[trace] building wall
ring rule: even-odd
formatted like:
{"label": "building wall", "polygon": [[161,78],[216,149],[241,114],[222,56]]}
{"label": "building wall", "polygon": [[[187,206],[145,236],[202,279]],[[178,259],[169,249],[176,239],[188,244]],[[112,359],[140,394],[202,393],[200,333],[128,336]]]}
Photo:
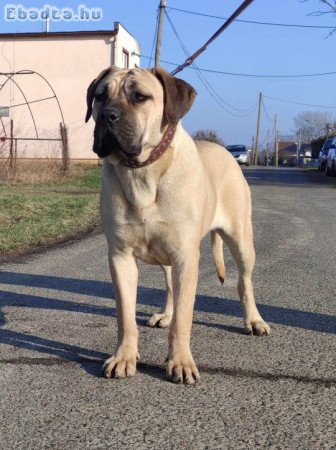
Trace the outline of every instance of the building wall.
{"label": "building wall", "polygon": [[137,55],[140,55],[140,45],[133,37],[120,23],[116,22],[115,25],[115,29],[119,31],[115,38],[114,49],[114,56],[112,60],[112,64],[118,67],[124,68],[123,61],[123,51],[126,50],[129,55],[129,68],[140,67],[140,57]]}
{"label": "building wall", "polygon": [[[78,159],[97,158],[92,151],[92,140],[94,124],[91,119],[86,125],[84,121],[86,110],[86,93],[88,85],[104,69],[116,60],[116,65],[120,64],[120,48],[129,48],[130,57],[135,48],[139,52],[138,44],[120,24],[119,35],[117,39],[110,35],[102,36],[78,37],[72,36],[54,37],[32,38],[0,39],[0,49],[5,57],[0,59],[0,72],[9,72],[23,70],[31,70],[39,72],[48,80],[55,90],[63,111],[65,122],[68,128],[71,158]],[[34,103],[30,105],[35,118],[40,137],[58,138],[61,118],[55,99],[42,102]],[[35,137],[34,127],[26,105],[11,109],[11,117],[2,119],[9,135],[10,118],[14,120],[14,136]],[[59,143],[35,142],[25,143],[18,141],[18,157],[61,157],[61,147]],[[18,75],[14,77],[30,101],[53,95],[45,82],[35,75]],[[24,102],[22,95],[19,90],[12,83],[8,83],[0,93],[0,106],[16,105]],[[138,57],[129,58],[133,68],[139,61]],[[0,84],[4,83],[5,79],[2,75],[0,79]],[[3,129],[0,123],[0,136]]]}

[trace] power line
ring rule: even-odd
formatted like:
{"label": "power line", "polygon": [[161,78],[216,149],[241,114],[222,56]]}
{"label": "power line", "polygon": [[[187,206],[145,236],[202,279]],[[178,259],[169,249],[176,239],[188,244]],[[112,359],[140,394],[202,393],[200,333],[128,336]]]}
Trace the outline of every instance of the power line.
{"label": "power line", "polygon": [[206,72],[226,75],[235,76],[245,77],[262,78],[297,78],[316,77],[321,76],[336,75],[336,72],[326,72],[322,73],[306,74],[283,74],[279,75],[263,74],[256,74],[238,73],[222,71],[217,70],[200,68],[201,71]]}
{"label": "power line", "polygon": [[[198,68],[199,71],[224,75],[233,76],[243,77],[262,78],[297,78],[316,77],[321,76],[336,75],[336,71],[330,72],[319,73],[309,74],[286,74],[288,75],[282,74],[277,75],[265,74],[253,74],[243,73],[229,72],[212,69]],[[179,66],[179,64],[173,62],[162,60],[163,63],[174,66]],[[149,60],[150,56],[140,55],[136,55],[141,57]]]}
{"label": "power line", "polygon": [[[220,103],[218,94],[216,92],[213,88],[206,80],[202,74],[200,72],[195,62],[193,62],[192,65],[197,75],[201,82],[209,93],[214,99],[217,103],[223,109],[228,113],[235,116],[237,115],[229,111]],[[189,57],[190,55],[179,34],[173,23],[170,18],[169,14],[166,11],[166,16],[169,23],[182,49],[186,56]],[[231,107],[232,106],[227,103],[227,105]]]}
{"label": "power line", "polygon": [[329,109],[336,109],[336,106],[329,106],[312,104],[299,102],[287,100],[279,98],[266,95],[262,95],[266,98],[268,98],[273,100],[280,101],[286,103],[299,105],[304,106],[315,107]]}
{"label": "power line", "polygon": [[[236,117],[246,117],[254,112],[256,108],[256,104],[250,108],[246,110],[240,110],[243,111],[250,111],[246,114],[236,114],[226,109],[223,105],[223,103],[229,107],[237,111],[241,111],[234,107],[227,102],[218,94],[210,83],[206,79],[200,71],[197,66],[195,62],[193,62],[192,65],[197,75],[201,82],[209,93],[220,107],[229,114]],[[190,55],[179,34],[173,23],[170,18],[169,14],[165,10],[165,15],[183,51],[188,58]]]}
{"label": "power line", "polygon": [[151,63],[151,62],[154,58],[153,57],[153,53],[156,40],[158,31],[159,15],[159,11],[158,9],[157,13],[155,29],[152,46],[151,51],[150,58],[148,62],[148,68],[150,67]]}
{"label": "power line", "polygon": [[246,113],[248,114],[239,115],[239,117],[245,117],[247,116],[256,110],[258,103],[258,102],[251,106],[251,107],[244,109],[234,107],[225,100],[218,94],[210,83],[199,70],[195,63],[195,67],[199,74],[206,84],[209,87],[219,100],[229,107],[235,111],[242,113]]}
{"label": "power line", "polygon": [[[268,120],[273,123],[273,119],[271,119],[266,109],[265,104],[263,98],[262,100],[262,107],[265,114]],[[264,95],[263,96],[264,98]]]}
{"label": "power line", "polygon": [[267,139],[269,134],[269,129],[265,136],[262,142],[261,144],[260,142],[260,148],[263,148],[265,143]]}
{"label": "power line", "polygon": [[[214,89],[209,88],[206,84],[195,62],[193,62],[192,65],[193,69],[195,70],[196,74],[206,89],[209,93],[214,99],[220,107],[230,114],[232,113],[231,112],[226,109],[220,102],[217,98],[216,92],[214,92]],[[180,36],[171,20],[167,11],[165,11],[165,15],[182,49],[185,54],[185,56],[189,57],[190,55]],[[235,114],[233,113],[231,114],[233,115]]]}
{"label": "power line", "polygon": [[[275,26],[293,28],[302,28],[325,29],[329,29],[334,30],[336,27],[334,26],[309,25],[297,24],[291,24],[279,23],[269,22],[253,21],[247,20],[237,19],[234,21],[238,22],[252,24],[268,26]],[[194,15],[212,18],[226,20],[227,18],[225,17],[207,14],[193,11],[170,7],[169,10],[173,10]]]}

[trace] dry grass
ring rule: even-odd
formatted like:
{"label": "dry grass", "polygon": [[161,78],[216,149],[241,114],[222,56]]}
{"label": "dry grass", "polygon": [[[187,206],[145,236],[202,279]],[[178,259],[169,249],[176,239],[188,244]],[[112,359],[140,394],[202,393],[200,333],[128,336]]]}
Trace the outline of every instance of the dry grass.
{"label": "dry grass", "polygon": [[[18,160],[15,169],[10,170],[9,161],[6,159],[0,159],[0,182],[13,183],[30,183],[37,184],[64,179],[62,172],[62,160],[47,158],[45,159],[22,159]],[[84,175],[85,169],[88,164],[83,163],[71,162],[69,172],[66,176],[65,179],[77,178]],[[93,166],[98,164],[96,161]]]}

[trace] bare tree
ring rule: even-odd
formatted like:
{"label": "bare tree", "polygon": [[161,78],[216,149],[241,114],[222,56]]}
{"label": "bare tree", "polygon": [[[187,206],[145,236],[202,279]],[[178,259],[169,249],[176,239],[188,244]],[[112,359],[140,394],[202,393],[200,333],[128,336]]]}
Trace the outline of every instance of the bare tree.
{"label": "bare tree", "polygon": [[[335,15],[336,17],[336,0],[318,0],[318,2],[321,6],[321,8],[309,14],[309,15],[314,16],[319,16],[327,14]],[[332,34],[336,32],[336,27],[332,30],[327,37],[331,36]],[[302,0],[306,2],[311,0]]]}
{"label": "bare tree", "polygon": [[216,130],[197,130],[192,136],[194,140],[203,140],[213,142],[218,144],[222,146],[226,146],[225,145],[223,141],[219,136]]}
{"label": "bare tree", "polygon": [[311,15],[318,16],[326,14],[336,14],[336,0],[318,0],[318,2],[322,5],[322,9],[312,12]]}
{"label": "bare tree", "polygon": [[294,131],[297,137],[300,135],[303,142],[310,143],[313,139],[317,139],[320,135],[321,136],[334,129],[336,124],[335,119],[330,112],[311,111],[304,111],[296,116],[294,119],[294,125],[295,127]]}

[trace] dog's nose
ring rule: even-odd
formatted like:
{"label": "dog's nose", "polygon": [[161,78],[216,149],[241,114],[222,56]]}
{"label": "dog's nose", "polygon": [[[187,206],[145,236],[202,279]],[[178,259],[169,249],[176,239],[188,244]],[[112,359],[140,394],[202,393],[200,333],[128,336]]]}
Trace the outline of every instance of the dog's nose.
{"label": "dog's nose", "polygon": [[110,109],[104,109],[106,110],[102,111],[101,118],[103,122],[107,124],[110,123],[110,124],[118,120],[120,116],[118,111],[117,110],[113,108],[108,108]]}

